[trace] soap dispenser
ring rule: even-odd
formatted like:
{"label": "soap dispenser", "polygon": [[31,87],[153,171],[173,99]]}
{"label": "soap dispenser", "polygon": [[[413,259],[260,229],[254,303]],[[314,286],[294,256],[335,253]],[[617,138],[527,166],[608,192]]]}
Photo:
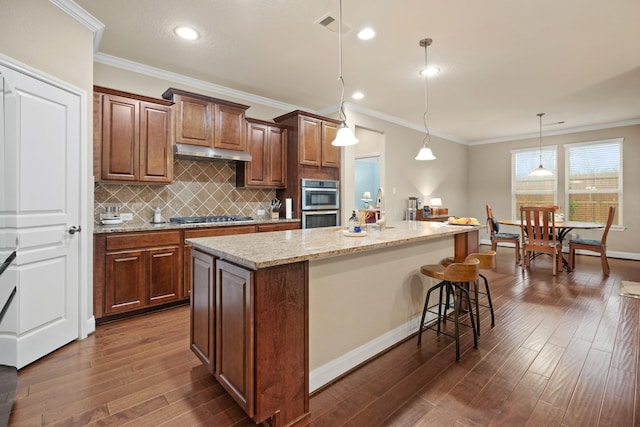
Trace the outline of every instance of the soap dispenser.
{"label": "soap dispenser", "polygon": [[352,212],[352,216],[349,218],[348,223],[348,228],[349,232],[355,232],[355,228],[358,223],[358,219],[355,210]]}

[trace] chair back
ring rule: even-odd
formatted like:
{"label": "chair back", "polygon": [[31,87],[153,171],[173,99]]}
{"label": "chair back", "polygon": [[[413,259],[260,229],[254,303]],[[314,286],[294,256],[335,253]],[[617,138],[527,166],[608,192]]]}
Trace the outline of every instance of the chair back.
{"label": "chair back", "polygon": [[495,227],[495,220],[493,214],[492,206],[488,204],[486,206],[487,219],[487,223],[490,233],[492,241],[498,231]]}
{"label": "chair back", "polygon": [[479,276],[480,261],[476,258],[470,258],[472,259],[467,259],[462,263],[453,263],[446,267],[443,273],[443,279],[453,282],[473,282],[478,280]]}
{"label": "chair back", "polygon": [[521,217],[521,223],[523,247],[526,251],[542,252],[553,253],[557,246],[555,220],[555,208],[551,206],[537,206],[533,207],[520,207]]}
{"label": "chair back", "polygon": [[610,228],[614,219],[616,207],[614,206],[610,206],[609,209],[607,222],[601,240],[601,245],[606,245],[606,241],[608,234]]}

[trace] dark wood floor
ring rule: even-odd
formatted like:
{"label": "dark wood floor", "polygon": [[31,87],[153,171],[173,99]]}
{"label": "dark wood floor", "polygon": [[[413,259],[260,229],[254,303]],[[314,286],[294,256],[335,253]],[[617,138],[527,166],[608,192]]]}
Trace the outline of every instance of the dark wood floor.
{"label": "dark wood floor", "polygon": [[[452,339],[426,331],[421,349],[412,338],[310,398],[311,415],[304,426],[329,426],[629,426],[640,425],[639,367],[640,299],[619,296],[619,280],[640,281],[640,261],[610,260],[612,275],[603,278],[598,258],[578,256],[576,272],[551,277],[551,258],[536,258],[530,271],[523,276],[513,261],[513,250],[500,247],[497,271],[488,273],[496,310],[496,327],[483,329],[478,350],[473,350],[468,336],[463,339],[461,363],[455,363]],[[206,372],[188,349],[188,306],[99,326],[90,338],[73,343],[19,371],[19,386],[9,426],[61,425],[202,426],[253,426],[236,404]],[[485,312],[483,326],[488,325]]]}

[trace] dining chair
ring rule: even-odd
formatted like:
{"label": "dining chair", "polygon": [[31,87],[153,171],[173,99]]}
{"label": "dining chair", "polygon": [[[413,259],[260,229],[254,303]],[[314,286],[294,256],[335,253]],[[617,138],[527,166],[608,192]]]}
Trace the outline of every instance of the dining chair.
{"label": "dining chair", "polygon": [[522,273],[529,266],[534,254],[545,253],[551,255],[553,260],[553,275],[555,276],[558,269],[562,270],[562,243],[557,241],[557,235],[554,216],[555,208],[551,206],[537,206],[533,207],[520,207],[521,219],[522,247]]}
{"label": "dining chair", "polygon": [[609,207],[607,222],[604,231],[600,240],[576,239],[569,240],[569,266],[570,270],[573,270],[575,263],[575,251],[579,249],[588,251],[597,252],[600,254],[603,272],[604,275],[609,275],[610,270],[606,253],[606,241],[608,233],[614,219],[616,209],[613,205]]}
{"label": "dining chair", "polygon": [[487,218],[487,222],[490,233],[491,245],[491,250],[496,252],[497,245],[502,242],[515,244],[515,262],[520,263],[520,235],[516,233],[501,233],[499,230],[499,224],[495,219],[493,213],[492,206],[488,204],[486,206]]}

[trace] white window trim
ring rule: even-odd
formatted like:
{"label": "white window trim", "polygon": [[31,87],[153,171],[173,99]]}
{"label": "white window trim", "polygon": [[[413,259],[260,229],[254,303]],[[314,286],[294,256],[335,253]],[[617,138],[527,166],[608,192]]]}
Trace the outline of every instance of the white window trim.
{"label": "white window trim", "polygon": [[[516,196],[515,183],[516,179],[515,174],[515,158],[514,154],[531,152],[536,151],[540,152],[540,147],[533,147],[529,148],[510,149],[511,165],[511,200],[510,202],[512,213],[511,217],[515,219],[520,218],[520,212],[515,212],[515,194]],[[543,151],[555,151],[556,159],[556,173],[554,177],[554,187],[552,191],[531,192],[530,194],[549,194],[553,193],[554,197],[554,205],[557,205],[558,181],[558,145],[550,145],[541,147]]]}
{"label": "white window trim", "polygon": [[[569,196],[570,192],[569,187],[569,149],[584,146],[615,144],[620,144],[619,158],[620,172],[619,180],[620,188],[619,192],[620,196],[618,206],[618,220],[619,224],[611,226],[610,230],[623,231],[626,229],[623,220],[623,191],[624,187],[623,178],[623,146],[624,138],[615,138],[600,140],[588,141],[576,143],[563,144],[565,161],[564,170],[565,179],[564,206],[569,206]],[[618,193],[617,191],[607,190],[601,190],[596,193]]]}

